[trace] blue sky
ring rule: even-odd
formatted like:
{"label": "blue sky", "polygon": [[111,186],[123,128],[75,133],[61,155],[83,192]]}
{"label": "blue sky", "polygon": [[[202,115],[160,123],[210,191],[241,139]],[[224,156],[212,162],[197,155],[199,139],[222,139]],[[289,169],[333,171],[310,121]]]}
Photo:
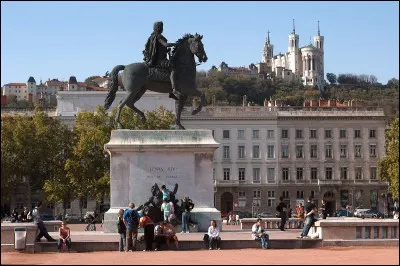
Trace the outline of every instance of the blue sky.
{"label": "blue sky", "polygon": [[287,52],[288,36],[292,30],[292,19],[296,19],[296,33],[300,35],[300,46],[308,45],[311,37],[317,34],[317,21],[320,21],[321,35],[325,36],[325,73],[336,73],[374,74],[380,82],[385,84],[392,77],[399,78],[399,2],[393,2],[145,2],[9,2],[1,1],[1,85],[11,82],[26,82],[29,76],[33,76],[37,82],[55,78],[66,79],[75,74],[79,82],[92,75],[102,75],[117,65],[143,61],[142,51],[145,43],[152,30],[153,21],[164,21],[164,34],[169,41],[175,41],[185,33],[199,33],[204,35],[203,41],[209,60],[206,64],[201,65],[198,70],[206,70],[224,61],[230,66],[244,66],[261,61],[262,51],[268,29],[274,48],[274,53]]}

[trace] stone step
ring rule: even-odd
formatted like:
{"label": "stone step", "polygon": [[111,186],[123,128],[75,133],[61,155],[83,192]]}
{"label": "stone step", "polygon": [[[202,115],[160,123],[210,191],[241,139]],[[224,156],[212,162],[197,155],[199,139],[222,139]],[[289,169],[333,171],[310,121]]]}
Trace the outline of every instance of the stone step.
{"label": "stone step", "polygon": [[[270,241],[270,247],[273,249],[295,249],[316,248],[322,246],[322,239],[274,239]],[[111,242],[93,241],[78,241],[76,242],[72,242],[71,252],[82,252],[105,251],[118,251],[119,247],[119,243],[116,241]],[[252,240],[221,240],[221,249],[237,249],[256,248],[260,248],[260,242]],[[179,242],[179,250],[192,250],[205,249],[206,247],[205,242],[200,240],[187,240]],[[57,252],[57,247],[56,243],[46,242],[39,242],[35,244],[35,252]],[[145,242],[137,242],[137,250],[142,251],[145,247]]]}

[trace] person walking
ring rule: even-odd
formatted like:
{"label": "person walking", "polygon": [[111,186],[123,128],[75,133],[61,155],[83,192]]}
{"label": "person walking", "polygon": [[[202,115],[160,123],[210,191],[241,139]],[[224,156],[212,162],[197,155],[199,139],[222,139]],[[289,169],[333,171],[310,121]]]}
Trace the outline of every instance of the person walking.
{"label": "person walking", "polygon": [[305,205],[305,220],[303,229],[301,235],[296,238],[303,238],[307,237],[309,231],[314,222],[314,215],[316,208],[316,207],[312,202],[312,196],[309,196],[306,204]]}
{"label": "person walking", "polygon": [[180,233],[190,233],[189,227],[190,213],[191,211],[194,207],[194,205],[187,195],[185,196],[182,202],[181,206],[183,210],[182,215],[182,232]]}
{"label": "person walking", "polygon": [[119,244],[119,251],[121,252],[125,250],[126,242],[126,227],[124,223],[123,218],[124,210],[122,209],[119,210],[117,226],[119,235],[120,235]]}
{"label": "person walking", "polygon": [[286,218],[287,218],[286,211],[287,207],[285,203],[284,201],[283,203],[283,198],[282,196],[279,198],[280,202],[277,206],[276,209],[278,212],[281,219],[280,227],[279,227],[281,231],[285,231],[284,226],[285,228]]}
{"label": "person walking", "polygon": [[134,210],[135,206],[136,205],[132,202],[129,203],[129,208],[125,210],[124,214],[123,215],[123,220],[127,230],[126,231],[126,247],[125,251],[128,252],[130,249],[132,252],[136,251],[137,236],[138,232],[139,220],[139,215],[136,210]]}
{"label": "person walking", "polygon": [[56,240],[49,235],[46,227],[42,219],[41,220],[40,209],[42,207],[42,203],[43,202],[39,201],[34,209],[33,208],[32,214],[34,223],[36,224],[39,231],[39,233],[36,238],[36,242],[40,242],[42,237],[44,237],[50,242],[56,242]]}

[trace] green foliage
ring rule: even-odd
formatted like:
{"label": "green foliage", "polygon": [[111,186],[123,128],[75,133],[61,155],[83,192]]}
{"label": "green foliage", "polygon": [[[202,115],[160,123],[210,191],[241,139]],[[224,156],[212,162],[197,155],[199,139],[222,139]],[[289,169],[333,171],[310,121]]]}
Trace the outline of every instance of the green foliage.
{"label": "green foliage", "polygon": [[337,78],[335,74],[333,73],[327,73],[326,76],[327,80],[331,83],[329,84],[336,84],[337,80]]}
{"label": "green foliage", "polygon": [[[145,112],[146,122],[144,123],[138,115],[128,108],[123,108],[121,112],[120,120],[126,129],[149,130],[155,130],[170,129],[175,122],[175,116],[172,112],[167,110],[163,106],[159,106],[156,110],[150,111]],[[117,111],[117,106],[112,110],[111,121],[115,122],[114,121]],[[115,124],[113,122],[113,128],[116,128]]]}
{"label": "green foliage", "polygon": [[397,88],[398,90],[399,86],[399,80],[395,78],[390,79],[387,83],[387,87],[392,88]]}
{"label": "green foliage", "polygon": [[385,145],[386,149],[386,155],[378,161],[378,174],[380,179],[389,182],[389,191],[394,199],[399,199],[399,120],[397,117],[391,124],[389,129],[386,133]]}
{"label": "green foliage", "polygon": [[93,81],[94,79],[100,77],[98,76],[91,76],[87,78],[86,78],[84,82],[86,85],[91,86],[97,86],[95,87],[100,86],[95,82]]}
{"label": "green foliage", "polygon": [[30,204],[32,192],[42,189],[46,179],[54,177],[59,170],[63,165],[59,161],[59,155],[62,148],[59,139],[65,133],[61,130],[67,128],[57,120],[49,117],[37,107],[32,117],[19,115],[2,117],[2,162],[8,162],[2,169],[2,193],[7,198],[9,192],[13,192],[16,187],[21,184],[25,185],[27,189],[28,204]]}

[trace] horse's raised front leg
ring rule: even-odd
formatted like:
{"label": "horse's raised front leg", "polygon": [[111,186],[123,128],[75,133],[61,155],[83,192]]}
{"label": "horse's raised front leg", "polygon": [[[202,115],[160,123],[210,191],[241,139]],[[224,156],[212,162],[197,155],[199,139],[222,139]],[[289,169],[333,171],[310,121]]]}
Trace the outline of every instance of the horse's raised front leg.
{"label": "horse's raised front leg", "polygon": [[180,120],[182,111],[185,103],[188,97],[189,96],[181,94],[176,109],[176,122],[174,126],[172,127],[175,129],[185,129],[181,124]]}

